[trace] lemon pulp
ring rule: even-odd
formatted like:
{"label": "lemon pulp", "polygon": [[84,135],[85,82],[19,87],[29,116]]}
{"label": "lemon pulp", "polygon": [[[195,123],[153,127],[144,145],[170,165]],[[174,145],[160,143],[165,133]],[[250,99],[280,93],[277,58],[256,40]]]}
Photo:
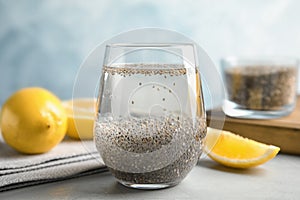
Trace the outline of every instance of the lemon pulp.
{"label": "lemon pulp", "polygon": [[247,138],[245,138],[227,131],[224,131],[211,128],[208,128],[205,143],[205,150],[209,157],[218,162],[224,165],[229,167],[240,168],[245,168],[254,167],[258,165],[262,164],[270,160],[276,156],[281,148],[271,145],[264,144]]}
{"label": "lemon pulp", "polygon": [[91,98],[80,98],[76,99],[63,101],[63,105],[65,108],[67,113],[68,119],[68,124],[67,135],[72,138],[74,139],[81,140],[86,140],[93,139],[93,129],[94,125],[95,109],[96,100]]}

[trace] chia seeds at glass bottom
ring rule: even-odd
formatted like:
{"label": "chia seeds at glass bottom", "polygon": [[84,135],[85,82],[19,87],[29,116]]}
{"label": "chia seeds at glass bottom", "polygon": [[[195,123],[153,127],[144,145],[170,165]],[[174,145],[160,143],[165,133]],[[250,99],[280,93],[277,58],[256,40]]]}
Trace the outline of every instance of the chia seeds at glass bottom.
{"label": "chia seeds at glass bottom", "polygon": [[141,119],[135,118],[116,120],[101,120],[96,124],[95,131],[95,139],[96,145],[105,163],[111,172],[119,181],[134,184],[165,184],[174,185],[180,182],[196,164],[202,152],[202,145],[206,132],[206,121],[203,119],[198,119],[194,125],[191,119],[168,116],[164,118],[145,118]]}
{"label": "chia seeds at glass bottom", "polygon": [[237,67],[229,68],[225,70],[225,77],[228,96],[228,99],[233,102],[244,108],[254,110],[279,110],[286,106],[292,105],[295,101],[297,68],[295,67],[273,66],[246,66],[244,67]]}

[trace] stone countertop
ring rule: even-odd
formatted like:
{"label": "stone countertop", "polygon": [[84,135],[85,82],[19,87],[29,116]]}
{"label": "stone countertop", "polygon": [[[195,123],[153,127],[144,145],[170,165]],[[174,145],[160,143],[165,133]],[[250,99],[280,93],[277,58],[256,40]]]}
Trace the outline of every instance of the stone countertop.
{"label": "stone countertop", "polygon": [[52,183],[29,187],[0,193],[0,199],[6,200],[13,199],[107,199],[132,199],[185,199],[189,200],[196,199],[287,199],[298,199],[300,195],[300,157],[291,155],[279,154],[277,157],[265,164],[255,168],[244,170],[240,170],[224,167],[207,158],[203,158],[200,162],[184,180],[178,185],[174,187],[166,189],[148,191],[142,190],[130,189],[118,184],[109,172]]}

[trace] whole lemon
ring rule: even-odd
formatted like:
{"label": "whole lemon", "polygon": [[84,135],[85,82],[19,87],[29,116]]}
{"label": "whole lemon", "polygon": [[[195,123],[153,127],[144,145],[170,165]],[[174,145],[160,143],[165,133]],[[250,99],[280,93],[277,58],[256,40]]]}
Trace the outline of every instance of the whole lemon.
{"label": "whole lemon", "polygon": [[3,105],[0,118],[1,120],[1,129],[3,137],[6,143],[21,153],[32,154],[37,154],[47,152],[59,143],[64,138],[67,128],[67,116],[60,100],[52,93],[45,89],[36,87],[25,88],[18,91],[8,98]]}

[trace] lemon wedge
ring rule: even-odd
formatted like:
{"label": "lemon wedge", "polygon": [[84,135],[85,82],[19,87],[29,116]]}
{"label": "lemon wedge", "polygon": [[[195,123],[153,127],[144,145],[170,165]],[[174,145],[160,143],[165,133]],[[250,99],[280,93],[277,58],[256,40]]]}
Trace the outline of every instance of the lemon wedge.
{"label": "lemon wedge", "polygon": [[270,160],[276,156],[281,148],[271,145],[264,144],[247,138],[245,138],[230,132],[211,128],[208,128],[205,143],[205,150],[209,157],[219,163],[229,167],[240,168],[245,168],[254,167],[264,163]]}
{"label": "lemon wedge", "polygon": [[95,99],[87,98],[80,98],[76,99],[63,101],[63,105],[65,108],[67,113],[68,121],[67,135],[72,138],[74,139],[81,140],[86,140],[93,139],[93,131],[94,121],[95,115],[96,101]]}

